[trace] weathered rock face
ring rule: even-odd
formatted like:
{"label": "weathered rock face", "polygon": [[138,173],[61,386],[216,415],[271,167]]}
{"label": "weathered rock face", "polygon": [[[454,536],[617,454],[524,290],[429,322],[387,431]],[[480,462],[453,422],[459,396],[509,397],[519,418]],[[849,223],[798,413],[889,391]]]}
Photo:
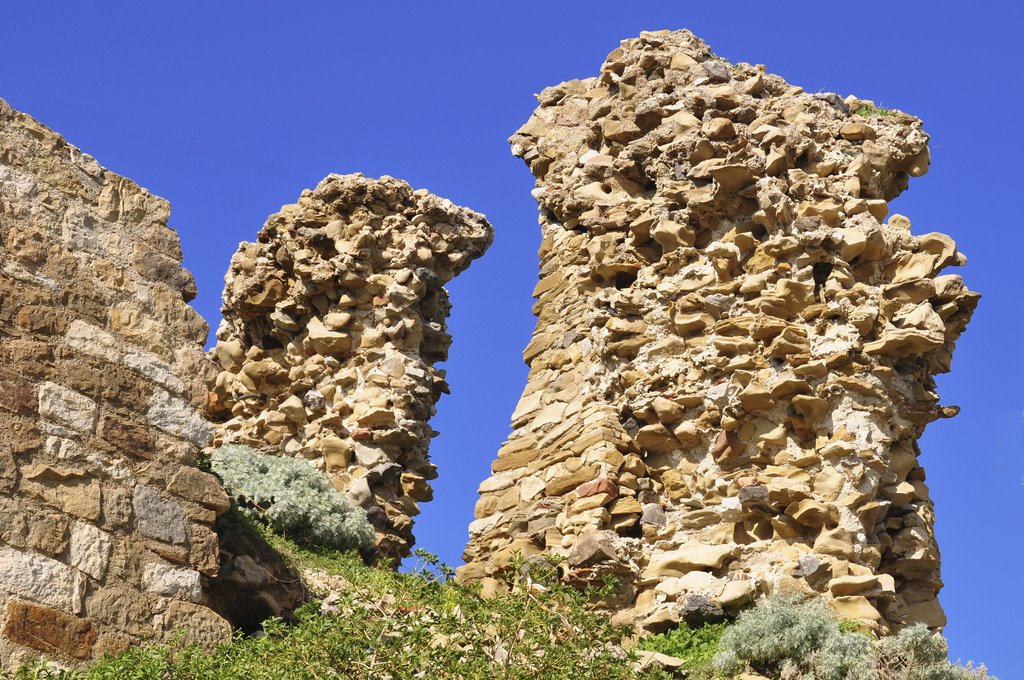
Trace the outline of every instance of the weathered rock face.
{"label": "weathered rock face", "polygon": [[218,545],[210,526],[229,501],[215,478],[194,467],[196,455],[213,431],[195,410],[206,402],[202,346],[208,326],[185,302],[195,296],[191,276],[182,269],[178,237],[167,225],[169,205],[128,180],[108,171],[53,132],[0,100],[0,515],[0,666],[43,655],[68,665],[129,647],[145,639],[164,639],[183,626],[194,639],[205,642],[228,639],[228,623],[204,605],[201,585],[218,568]]}
{"label": "weathered rock face", "polygon": [[219,340],[211,355],[222,369],[212,390],[210,412],[218,422],[216,442],[245,444],[305,458],[331,476],[334,486],[366,509],[377,530],[377,550],[382,557],[406,556],[412,541],[412,517],[432,493],[427,481],[437,476],[428,456],[428,442],[436,433],[427,425],[439,395],[447,390],[443,372],[432,365],[446,359],[451,339],[444,327],[450,306],[443,285],[489,247],[494,233],[483,216],[393,178],[370,179],[359,175],[331,176],[268,220],[255,243],[242,243],[227,272]]}
{"label": "weathered rock face", "polygon": [[614,572],[624,583],[617,617],[652,630],[717,618],[759,592],[796,591],[826,595],[842,614],[888,630],[907,622],[945,623],[935,594],[941,585],[932,509],[916,442],[928,422],[956,412],[938,405],[932,374],[948,371],[954,341],[964,329],[979,297],[941,269],[966,261],[943,234],[912,234],[907,218],[888,214],[888,203],[928,168],[927,138],[918,119],[849,97],[805,93],[759,67],[724,62],[688,32],[659,32],[626,41],[608,57],[598,78],[564,83],[541,92],[539,109],[509,141],[535,174],[543,235],[535,333],[523,356],[532,371],[512,420],[513,430],[480,490],[462,578],[487,578],[505,566],[513,552],[564,554],[570,580]]}

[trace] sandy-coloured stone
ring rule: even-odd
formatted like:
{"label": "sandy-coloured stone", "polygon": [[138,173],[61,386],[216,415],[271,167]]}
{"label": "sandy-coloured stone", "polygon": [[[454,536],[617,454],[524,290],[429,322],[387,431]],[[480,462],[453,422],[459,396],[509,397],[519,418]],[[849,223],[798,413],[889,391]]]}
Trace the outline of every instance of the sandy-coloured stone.
{"label": "sandy-coloured stone", "polygon": [[[596,571],[570,568],[568,576],[580,584],[610,573],[628,585],[614,616],[653,632],[672,626],[683,616],[721,615],[721,605],[683,596],[671,556],[688,546],[740,544],[717,578],[742,576],[760,593],[790,590],[833,600],[832,578],[875,576],[878,608],[858,613],[884,635],[917,619],[936,622],[939,558],[932,528],[934,513],[914,445],[928,422],[955,411],[938,403],[933,375],[948,371],[955,344],[979,298],[941,270],[967,262],[949,238],[918,229],[888,206],[928,165],[928,138],[920,120],[901,112],[876,116],[856,97],[807,92],[756,66],[726,63],[688,31],[662,31],[624,41],[593,76],[543,89],[534,116],[511,137],[512,152],[531,168],[541,217],[540,280],[535,289],[537,328],[523,356],[531,371],[508,438],[484,485],[465,555],[470,573],[497,579],[512,546],[530,546],[563,556],[583,534],[606,532],[621,559]],[[619,498],[573,495],[572,486],[606,478],[616,484]],[[545,489],[525,494],[510,487],[526,477],[545,481]],[[861,606],[854,593],[835,595],[849,611]],[[801,555],[818,562],[810,572],[793,566]],[[629,497],[642,516],[616,511]],[[827,575],[822,564],[848,565]],[[839,593],[855,585],[838,581]]]}
{"label": "sandy-coloured stone", "polygon": [[872,590],[879,586],[879,578],[873,574],[866,574],[862,575],[851,575],[838,577],[831,580],[828,585],[829,590],[836,597],[858,595]]}
{"label": "sandy-coloured stone", "polygon": [[752,602],[757,591],[754,583],[747,580],[734,580],[727,583],[718,597],[717,600],[722,606],[728,610],[734,611]]}
{"label": "sandy-coloured stone", "polygon": [[[413,517],[432,495],[428,483],[437,473],[427,454],[434,432],[427,423],[441,394],[448,390],[443,371],[433,365],[446,359],[451,340],[445,326],[450,307],[444,285],[486,251],[494,232],[483,216],[393,178],[332,174],[267,220],[252,242],[241,243],[228,268],[222,302],[223,318],[211,356],[223,369],[210,383],[209,415],[217,424],[213,445],[236,443],[307,459],[329,476],[333,485],[367,510],[377,530],[376,550],[381,557],[403,557],[411,550]],[[515,418],[532,418],[537,427],[557,426],[567,406],[564,401],[542,401],[524,396]],[[480,489],[485,494],[507,490],[521,474]],[[537,347],[553,341],[539,336]]]}
{"label": "sandy-coloured stone", "polygon": [[25,467],[22,471],[22,490],[43,499],[48,503],[71,515],[92,521],[99,520],[101,512],[101,485],[99,481],[88,474],[82,469],[38,464]]}
{"label": "sandy-coloured stone", "polygon": [[877,622],[882,618],[881,615],[875,607],[871,605],[870,601],[862,596],[855,595],[837,597],[832,601],[832,605],[836,611],[838,615],[846,619],[858,621]]}
{"label": "sandy-coloured stone", "polygon": [[734,554],[736,546],[726,545],[694,545],[686,545],[676,550],[658,555],[650,561],[644,573],[645,578],[656,578],[674,573],[677,575],[694,570],[713,570],[721,568]]}

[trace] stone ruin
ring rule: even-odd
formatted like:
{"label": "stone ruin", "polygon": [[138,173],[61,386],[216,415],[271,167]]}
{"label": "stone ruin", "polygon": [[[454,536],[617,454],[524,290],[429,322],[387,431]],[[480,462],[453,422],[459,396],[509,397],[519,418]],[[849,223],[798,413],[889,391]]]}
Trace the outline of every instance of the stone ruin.
{"label": "stone ruin", "polygon": [[428,444],[435,433],[427,423],[441,394],[448,391],[443,372],[432,365],[447,358],[451,339],[445,325],[450,306],[444,284],[468,267],[492,243],[493,230],[483,216],[393,178],[369,179],[361,175],[331,176],[268,219],[255,243],[242,243],[230,264],[223,299],[223,318],[211,356],[221,368],[212,391],[210,412],[218,427],[214,443],[239,443],[305,458],[329,475],[335,488],[366,509],[376,532],[379,557],[404,558],[413,542],[412,518],[432,495],[428,481],[436,477],[436,468],[428,459]]}
{"label": "stone ruin", "polygon": [[108,171],[53,132],[0,100],[0,514],[0,669],[44,655],[68,666],[150,640],[167,640],[178,627],[188,629],[187,639],[210,642],[230,639],[228,623],[204,605],[203,581],[218,571],[218,540],[211,526],[230,503],[216,478],[195,468],[196,457],[213,430],[198,412],[207,402],[203,349],[208,324],[186,303],[196,294],[192,278],[182,267],[178,235],[167,226],[170,205],[129,180]]}
{"label": "stone ruin", "polygon": [[[889,203],[928,168],[927,136],[916,118],[851,97],[806,93],[755,65],[726,63],[687,31],[646,33],[611,53],[597,78],[564,83],[540,93],[540,107],[510,142],[536,176],[543,234],[536,331],[524,354],[531,374],[489,478],[483,482],[460,577],[494,587],[515,556],[562,555],[568,581],[583,585],[610,573],[620,579],[620,593],[606,603],[617,621],[656,631],[733,614],[761,592],[822,594],[840,613],[885,634],[913,621],[943,627],[934,516],[916,443],[927,423],[958,411],[938,404],[933,375],[943,372],[979,298],[943,268],[965,263],[951,239],[938,233],[912,234],[909,219],[889,212]],[[395,179],[332,175],[269,219],[254,243],[243,243],[230,263],[217,346],[205,357],[206,324],[187,303],[196,294],[164,201],[108,170],[53,132],[0,101],[0,512],[0,669],[44,655],[68,666],[187,630],[187,639],[207,644],[229,639],[232,623],[248,631],[267,615],[284,615],[306,595],[296,574],[255,538],[216,521],[230,504],[218,481],[195,464],[203,447],[235,442],[308,460],[372,518],[380,558],[408,555],[418,503],[431,499],[428,419],[447,383],[435,363],[448,357],[446,283],[486,250],[494,234],[483,216]]]}
{"label": "stone ruin", "polygon": [[598,76],[545,88],[533,116],[509,141],[535,175],[542,233],[540,280],[535,289],[537,328],[523,355],[531,373],[512,420],[513,432],[492,464],[493,476],[483,482],[460,577],[491,583],[515,555],[562,554],[568,579],[583,583],[611,573],[622,582],[615,619],[658,632],[674,625],[719,619],[762,592],[820,593],[842,614],[885,633],[911,622],[944,626],[933,510],[916,442],[928,422],[957,412],[939,405],[932,374],[948,371],[954,345],[980,297],[942,269],[966,262],[949,237],[936,233],[912,234],[909,219],[889,212],[889,203],[929,167],[928,139],[917,118],[851,97],[808,93],[757,66],[727,63],[687,31],[646,33],[610,53]]}

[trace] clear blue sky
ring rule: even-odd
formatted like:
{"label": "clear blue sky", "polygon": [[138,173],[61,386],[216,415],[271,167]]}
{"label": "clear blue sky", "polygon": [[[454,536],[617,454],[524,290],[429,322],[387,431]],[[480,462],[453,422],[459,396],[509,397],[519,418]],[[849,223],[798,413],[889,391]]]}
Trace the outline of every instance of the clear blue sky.
{"label": "clear blue sky", "polygon": [[1024,677],[1021,640],[1024,600],[1020,583],[1024,489],[1024,375],[1022,307],[1019,296],[1022,168],[1024,157],[1021,33],[1024,13],[1015,3],[980,2],[651,2],[461,2],[73,1],[24,0],[4,3],[0,17],[0,97],[55,129],[111,168],[170,200],[189,266],[199,283],[198,310],[216,327],[224,270],[239,241],[252,238],[267,216],[330,172],[396,176],[489,215],[497,234],[490,253],[449,286],[455,307],[449,327],[456,340],[447,366],[453,394],[440,401],[433,456],[440,469],[434,496],[417,522],[419,544],[458,565],[479,483],[504,436],[527,374],[520,357],[533,328],[530,293],[535,281],[539,238],[529,170],[510,154],[505,140],[534,109],[533,93],[562,80],[592,76],[618,41],[647,29],[690,28],[728,60],[758,63],[808,89],[852,93],[920,116],[932,137],[933,169],[896,202],[894,210],[910,216],[916,233],[939,230],[951,234],[971,261],[960,273],[985,297],[957,350],[951,375],[939,378],[943,403],[963,406],[960,417],[931,424],[921,447],[936,505],[952,656],[981,659],[1004,680]]}

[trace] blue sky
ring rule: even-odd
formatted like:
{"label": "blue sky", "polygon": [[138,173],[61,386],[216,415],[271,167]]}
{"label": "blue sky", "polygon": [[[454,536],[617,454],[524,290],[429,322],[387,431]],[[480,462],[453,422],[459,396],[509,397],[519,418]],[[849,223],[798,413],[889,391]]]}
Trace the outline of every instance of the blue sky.
{"label": "blue sky", "polygon": [[1012,3],[663,2],[307,2],[61,2],[36,0],[6,3],[0,16],[0,97],[52,127],[107,166],[169,199],[187,258],[199,286],[198,310],[216,327],[224,270],[239,241],[252,238],[268,215],[331,172],[393,175],[487,214],[497,233],[490,253],[452,283],[454,348],[447,366],[453,394],[441,400],[432,455],[440,470],[434,497],[416,523],[419,545],[458,565],[479,483],[504,436],[527,374],[520,357],[533,328],[530,293],[535,281],[539,238],[531,176],[504,141],[534,109],[533,93],[560,81],[593,75],[618,41],[652,28],[690,28],[728,60],[760,63],[806,89],[849,93],[916,114],[932,137],[932,170],[893,205],[921,232],[951,233],[971,262],[959,272],[984,298],[955,355],[952,374],[938,378],[943,403],[962,406],[959,418],[933,423],[920,444],[936,509],[952,657],[980,659],[1004,680],[1024,676],[1019,648],[1024,597],[1019,583],[1024,492],[1024,361],[1020,357],[1024,332],[1018,289],[1022,162],[1020,39],[1024,11]]}

